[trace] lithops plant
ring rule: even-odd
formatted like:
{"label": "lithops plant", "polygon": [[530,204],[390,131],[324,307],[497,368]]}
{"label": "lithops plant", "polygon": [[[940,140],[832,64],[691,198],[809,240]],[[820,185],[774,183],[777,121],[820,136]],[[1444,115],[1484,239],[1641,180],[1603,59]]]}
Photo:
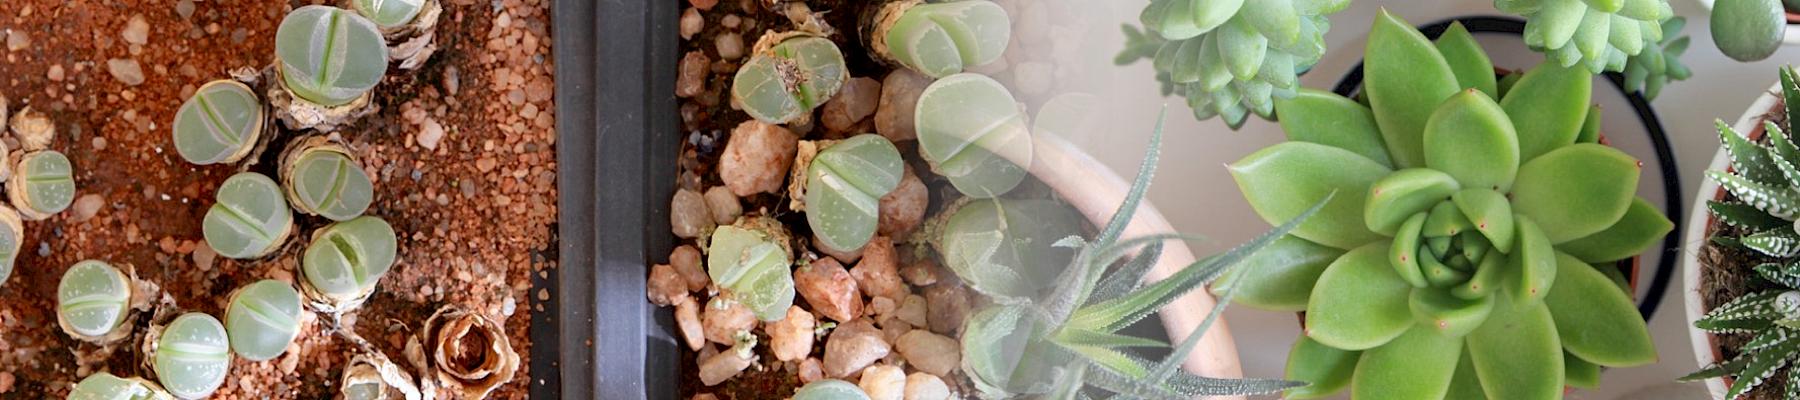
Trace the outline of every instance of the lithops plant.
{"label": "lithops plant", "polygon": [[897,148],[881,135],[863,134],[830,144],[811,159],[806,171],[805,208],[808,223],[821,245],[837,250],[852,251],[862,248],[874,235],[879,223],[879,204],[881,199],[898,186],[904,173],[904,163]]}
{"label": "lithops plant", "polygon": [[0,286],[4,285],[9,278],[15,265],[16,258],[23,245],[23,241],[25,237],[23,229],[23,221],[17,213],[11,208],[0,204]]}
{"label": "lithops plant", "polygon": [[264,105],[249,86],[234,80],[216,80],[203,85],[179,108],[172,124],[172,136],[177,151],[184,160],[196,164],[235,163],[251,153],[261,139],[266,119]]}
{"label": "lithops plant", "polygon": [[366,216],[329,225],[315,232],[310,243],[302,255],[300,288],[307,301],[308,306],[319,312],[335,314],[358,308],[375,290],[380,280],[395,263],[397,248],[396,235],[391,225],[378,217]]}
{"label": "lithops plant", "polygon": [[[1261,218],[1275,224],[1301,214],[1319,195],[1338,193],[1320,212],[1260,254],[1255,264],[1280,272],[1237,277],[1245,304],[1285,311],[1305,310],[1306,337],[1289,360],[1291,380],[1348,383],[1353,399],[1438,399],[1449,393],[1470,393],[1498,399],[1559,399],[1566,384],[1587,384],[1578,374],[1598,366],[1625,367],[1652,363],[1657,357],[1647,329],[1628,293],[1602,270],[1647,250],[1672,229],[1672,222],[1636,194],[1641,164],[1625,153],[1597,144],[1577,142],[1589,120],[1592,77],[1584,70],[1547,62],[1524,74],[1499,101],[1482,91],[1461,84],[1460,70],[1491,74],[1493,68],[1452,68],[1475,60],[1441,52],[1410,24],[1384,11],[1375,21],[1366,52],[1365,86],[1372,108],[1329,93],[1312,92],[1277,106],[1291,140],[1264,149],[1228,166],[1248,202]],[[1334,385],[1288,395],[1304,397],[1327,396],[1344,385]],[[1355,367],[1306,368],[1341,362]]]}
{"label": "lithops plant", "polygon": [[238,289],[230,295],[224,321],[231,348],[238,356],[251,361],[268,361],[283,354],[299,333],[302,310],[300,295],[290,284],[275,280],[262,280]]}
{"label": "lithops plant", "polygon": [[1628,57],[1657,46],[1663,38],[1662,22],[1675,15],[1667,0],[1495,0],[1494,6],[1504,12],[1521,15],[1527,19],[1524,35],[1525,43],[1565,67],[1582,66],[1591,73],[1606,71],[1623,71]]}
{"label": "lithops plant", "polygon": [[354,12],[330,6],[313,5],[297,8],[284,17],[275,34],[275,49],[282,86],[300,99],[326,107],[345,106],[359,100],[366,102],[366,97],[386,73],[388,56],[387,44],[376,23]]}
{"label": "lithops plant", "polygon": [[73,201],[77,190],[73,175],[73,169],[68,158],[61,153],[53,150],[40,150],[19,156],[13,169],[16,175],[6,183],[7,194],[20,216],[28,220],[43,220],[66,209]]}
{"label": "lithops plant", "polygon": [[[1720,120],[1716,124],[1724,149],[1730,156],[1733,169],[1728,171],[1708,171],[1706,175],[1736,197],[1736,202],[1708,201],[1708,210],[1726,224],[1747,231],[1742,237],[1728,238],[1723,243],[1752,250],[1767,256],[1786,259],[1800,256],[1800,229],[1795,225],[1796,211],[1800,209],[1800,146],[1796,145],[1787,130],[1772,122],[1765,122],[1764,127],[1768,145],[1753,142]],[[1800,86],[1794,69],[1784,66],[1780,71],[1780,82],[1786,103],[1790,128],[1800,123],[1791,118],[1800,115]]]}
{"label": "lithops plant", "polygon": [[968,68],[987,64],[1000,59],[1011,39],[1012,23],[1006,11],[992,1],[980,0],[936,3],[928,4],[922,0],[894,0],[877,7],[869,7],[869,20],[864,23],[862,36],[873,57],[888,64],[901,66],[935,78],[941,78],[962,72]]}
{"label": "lithops plant", "polygon": [[402,26],[413,21],[424,7],[427,0],[354,0],[350,2],[355,11],[384,29]]}
{"label": "lithops plant", "polygon": [[406,345],[405,352],[408,359],[421,374],[426,398],[433,398],[440,390],[453,391],[468,399],[483,399],[494,389],[513,380],[521,360],[511,346],[506,331],[498,324],[478,313],[452,306],[445,306],[432,315]]}
{"label": "lithops plant", "polygon": [[1114,61],[1122,66],[1146,58],[1152,59],[1160,81],[1167,87],[1185,97],[1196,118],[1203,120],[1219,117],[1234,129],[1241,126],[1251,114],[1271,119],[1274,99],[1291,97],[1298,88],[1297,75],[1308,70],[1319,61],[1325,51],[1324,35],[1331,25],[1326,16],[1348,7],[1350,0],[1154,0],[1143,11],[1140,20],[1147,32],[1128,28],[1128,48]]}
{"label": "lithops plant", "polygon": [[73,387],[66,398],[68,400],[173,400],[176,399],[160,386],[155,383],[139,378],[121,378],[106,372],[98,372],[83,379]]}
{"label": "lithops plant", "polygon": [[184,399],[206,399],[223,384],[229,370],[232,358],[226,329],[216,318],[203,313],[187,313],[176,317],[156,333],[146,336],[146,353],[160,383],[174,396]]}
{"label": "lithops plant", "polygon": [[964,351],[961,368],[983,398],[1011,398],[1037,395],[1055,399],[1081,399],[1083,393],[1098,390],[1136,399],[1180,399],[1204,396],[1238,396],[1271,393],[1305,384],[1279,380],[1200,377],[1184,372],[1179,367],[1222,312],[1226,301],[1218,303],[1199,326],[1161,361],[1143,360],[1126,350],[1137,347],[1168,347],[1168,343],[1120,334],[1122,329],[1152,314],[1187,293],[1201,287],[1291,230],[1323,204],[1249,243],[1188,266],[1155,283],[1144,282],[1143,276],[1158,262],[1164,241],[1185,237],[1171,234],[1121,240],[1122,234],[1139,207],[1153,175],[1161,133],[1160,123],[1145,161],[1119,209],[1092,239],[1072,236],[1057,240],[1057,246],[1076,250],[1067,267],[1054,273],[1052,290],[1038,297],[1002,299],[973,313],[964,323],[960,346]]}
{"label": "lithops plant", "polygon": [[785,317],[795,295],[795,290],[791,267],[793,260],[788,234],[778,221],[764,217],[750,217],[739,220],[737,224],[718,227],[711,236],[706,268],[711,281],[723,291],[722,298],[745,304],[761,321],[777,321]]}
{"label": "lithops plant", "polygon": [[372,21],[379,27],[387,42],[391,45],[388,49],[389,60],[400,62],[399,69],[415,69],[423,64],[437,49],[434,40],[436,24],[442,13],[442,6],[439,0],[354,0],[349,3],[356,12]]}
{"label": "lithops plant", "polygon": [[79,340],[102,345],[114,343],[127,337],[131,333],[133,325],[125,323],[134,316],[136,300],[140,287],[132,276],[105,262],[94,260],[86,260],[75,264],[65,271],[58,285],[57,292],[58,305],[57,310],[58,324],[65,333]]}
{"label": "lithops plant", "polygon": [[1630,58],[1624,71],[1626,91],[1641,92],[1647,99],[1654,100],[1666,85],[1673,82],[1686,80],[1692,76],[1692,72],[1680,59],[1689,46],[1690,37],[1678,34],[1685,28],[1686,21],[1685,17],[1675,17],[1669,19],[1662,24],[1664,39],[1653,48],[1647,49],[1637,55]]}
{"label": "lithops plant", "polygon": [[1047,199],[1017,199],[1002,198],[974,200],[953,205],[941,215],[945,216],[941,233],[931,244],[942,256],[944,265],[961,277],[969,286],[988,296],[1001,299],[1021,299],[1035,297],[1054,284],[1054,280],[1069,263],[1076,251],[1055,246],[1056,241],[1082,233],[1082,218],[1067,205]]}
{"label": "lithops plant", "polygon": [[963,73],[941,79],[928,86],[919,97],[914,117],[921,156],[930,163],[933,171],[949,179],[958,191],[969,197],[990,198],[1005,194],[1022,182],[1032,161],[1033,144],[1026,117],[1019,104],[1004,86],[985,75]]}
{"label": "lithops plant", "polygon": [[294,231],[293,218],[281,188],[271,179],[259,173],[245,172],[231,177],[221,184],[216,196],[217,201],[208,211],[203,219],[202,228],[206,243],[220,255],[236,259],[254,259],[268,255],[285,243]]}
{"label": "lithops plant", "polygon": [[824,379],[811,382],[796,390],[791,400],[870,400],[868,394],[858,386],[847,381],[835,379]]}
{"label": "lithops plant", "polygon": [[731,90],[732,100],[755,119],[772,124],[806,124],[812,121],[812,111],[837,94],[850,79],[843,54],[832,41],[814,33],[798,31],[780,33],[772,32],[761,37],[754,47],[753,55],[738,71],[733,80]]}
{"label": "lithops plant", "polygon": [[345,221],[362,215],[373,201],[374,190],[370,178],[365,174],[357,157],[341,144],[325,136],[314,135],[295,139],[282,154],[280,169],[281,186],[285,191],[288,203],[293,209],[304,214],[322,216],[335,221]]}

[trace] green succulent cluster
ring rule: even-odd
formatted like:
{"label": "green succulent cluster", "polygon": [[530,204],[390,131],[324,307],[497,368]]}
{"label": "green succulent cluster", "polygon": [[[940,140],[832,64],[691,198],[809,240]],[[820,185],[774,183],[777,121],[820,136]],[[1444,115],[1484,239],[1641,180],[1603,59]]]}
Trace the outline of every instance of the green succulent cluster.
{"label": "green succulent cluster", "polygon": [[1521,15],[1527,19],[1524,35],[1525,43],[1565,67],[1582,66],[1591,73],[1625,70],[1628,57],[1639,55],[1644,50],[1656,47],[1664,38],[1663,22],[1675,14],[1666,0],[1495,0],[1494,6],[1504,12]]}
{"label": "green succulent cluster", "polygon": [[1690,37],[1678,35],[1686,26],[1686,17],[1673,17],[1662,23],[1663,38],[1654,48],[1646,49],[1635,56],[1630,57],[1623,73],[1625,77],[1625,89],[1629,92],[1641,92],[1647,99],[1654,100],[1666,85],[1673,82],[1686,80],[1692,76],[1692,72],[1680,59],[1690,45]]}
{"label": "green succulent cluster", "polygon": [[1250,114],[1273,119],[1275,99],[1292,97],[1298,89],[1298,75],[1308,70],[1321,59],[1325,51],[1324,35],[1331,25],[1326,16],[1347,8],[1350,0],[1153,0],[1140,16],[1144,31],[1126,25],[1127,49],[1114,60],[1118,65],[1127,65],[1144,58],[1152,58],[1158,79],[1165,84],[1164,94],[1178,93],[1186,98],[1197,119],[1204,120],[1220,116],[1232,129],[1240,128]]}
{"label": "green succulent cluster", "polygon": [[1243,287],[1237,301],[1269,310],[1305,311],[1306,333],[1290,356],[1288,378],[1313,384],[1287,393],[1296,398],[1327,396],[1348,386],[1358,399],[1559,398],[1565,385],[1596,385],[1599,366],[1622,367],[1648,364],[1657,358],[1654,347],[1616,268],[1603,265],[1640,254],[1673,228],[1665,216],[1635,195],[1641,164],[1621,151],[1597,144],[1598,119],[1590,112],[1591,74],[1550,61],[1523,74],[1502,93],[1492,82],[1494,70],[1477,44],[1446,46],[1467,34],[1449,34],[1436,45],[1402,19],[1383,10],[1374,23],[1366,51],[1365,90],[1370,107],[1330,93],[1308,91],[1277,106],[1290,141],[1266,148],[1228,166],[1252,209],[1273,224],[1303,215],[1313,200],[1331,192],[1339,194],[1312,217],[1260,254],[1231,284]]}

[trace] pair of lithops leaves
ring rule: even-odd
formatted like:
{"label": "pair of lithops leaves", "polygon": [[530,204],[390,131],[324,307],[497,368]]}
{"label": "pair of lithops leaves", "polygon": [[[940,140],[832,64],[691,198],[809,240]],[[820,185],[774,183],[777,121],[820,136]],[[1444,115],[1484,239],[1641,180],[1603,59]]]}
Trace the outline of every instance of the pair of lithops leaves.
{"label": "pair of lithops leaves", "polygon": [[424,8],[426,2],[432,0],[353,0],[351,4],[353,9],[361,15],[369,19],[381,28],[388,29],[400,27],[412,22]]}
{"label": "pair of lithops leaves", "polygon": [[775,321],[784,318],[793,301],[795,291],[791,268],[793,258],[789,235],[780,222],[766,217],[748,217],[733,225],[718,227],[712,234],[708,250],[707,271],[712,281],[725,292],[725,298],[745,305],[762,321]]}
{"label": "pair of lithops leaves", "polygon": [[824,379],[808,383],[797,390],[791,398],[793,400],[869,400],[870,396],[860,387],[847,381],[835,379]]}
{"label": "pair of lithops leaves", "polygon": [[172,400],[176,399],[169,392],[156,383],[140,378],[122,378],[106,372],[100,372],[88,376],[74,386],[66,398],[68,400]]}
{"label": "pair of lithops leaves", "polygon": [[[388,45],[377,23],[353,11],[328,6],[315,5],[298,8],[289,13],[278,26],[275,38],[275,48],[282,85],[301,99],[327,107],[346,105],[367,94],[384,77],[388,64]],[[379,3],[387,7],[402,7],[385,3],[402,3],[402,0],[390,0]],[[376,17],[398,19],[398,16],[385,16],[375,7]]]}
{"label": "pair of lithops leaves", "polygon": [[1592,385],[1598,366],[1631,367],[1654,361],[1656,350],[1627,293],[1597,265],[1627,259],[1651,247],[1673,228],[1665,216],[1636,195],[1640,163],[1622,152],[1597,144],[1598,124],[1590,104],[1592,75],[1547,61],[1502,90],[1483,51],[1464,35],[1449,36],[1434,45],[1409,24],[1384,11],[1374,24],[1365,56],[1365,89],[1371,108],[1332,93],[1307,91],[1276,106],[1291,141],[1265,148],[1228,167],[1257,215],[1272,223],[1290,219],[1311,205],[1303,200],[1338,193],[1322,211],[1258,257],[1260,277],[1238,281],[1237,301],[1264,308],[1306,312],[1307,336],[1290,360],[1290,379],[1315,383],[1288,396],[1324,396],[1350,385],[1354,398],[1442,398],[1448,393],[1484,393],[1489,399],[1557,398],[1565,384]]}
{"label": "pair of lithops leaves", "polygon": [[8,195],[17,213],[26,220],[43,220],[68,208],[75,198],[76,186],[73,176],[73,168],[68,158],[62,153],[52,150],[39,150],[25,153],[19,157],[13,171],[13,176],[7,179],[6,187]]}
{"label": "pair of lithops leaves", "polygon": [[392,267],[396,260],[397,248],[397,237],[391,225],[379,217],[364,216],[347,221],[334,223],[316,231],[301,258],[301,290],[312,307],[323,312],[341,312],[358,307],[373,293],[380,280]]}
{"label": "pair of lithops leaves", "polygon": [[335,221],[347,221],[362,215],[372,203],[374,193],[373,184],[362,168],[360,161],[348,148],[328,137],[316,135],[295,139],[283,153],[280,165],[281,186],[289,203],[295,210],[305,214],[322,216]]}
{"label": "pair of lithops leaves", "polygon": [[905,171],[904,163],[897,148],[881,135],[863,134],[843,140],[829,143],[812,158],[806,167],[805,206],[807,220],[821,246],[834,251],[854,251],[863,247],[873,236],[879,225],[879,201],[898,186]]}

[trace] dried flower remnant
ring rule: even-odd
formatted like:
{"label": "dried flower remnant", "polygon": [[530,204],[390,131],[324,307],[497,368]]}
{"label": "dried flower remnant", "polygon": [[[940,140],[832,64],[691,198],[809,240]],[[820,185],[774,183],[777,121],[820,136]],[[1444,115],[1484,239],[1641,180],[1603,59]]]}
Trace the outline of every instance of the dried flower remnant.
{"label": "dried flower remnant", "polygon": [[491,391],[512,380],[520,364],[520,358],[511,345],[504,329],[484,316],[452,305],[441,308],[428,319],[420,331],[408,341],[405,351],[408,359],[422,375],[423,391],[427,397],[434,397],[439,389],[453,391],[469,399],[485,398]]}
{"label": "dried flower remnant", "polygon": [[344,400],[419,400],[424,398],[412,375],[394,363],[387,356],[374,352],[366,352],[357,355],[350,360],[343,373],[338,391]]}
{"label": "dried flower remnant", "polygon": [[833,42],[816,34],[796,31],[783,33],[770,33],[759,39],[752,56],[738,72],[734,78],[731,90],[732,99],[757,120],[772,124],[808,124],[811,120],[811,111],[835,96],[850,79],[844,56]]}

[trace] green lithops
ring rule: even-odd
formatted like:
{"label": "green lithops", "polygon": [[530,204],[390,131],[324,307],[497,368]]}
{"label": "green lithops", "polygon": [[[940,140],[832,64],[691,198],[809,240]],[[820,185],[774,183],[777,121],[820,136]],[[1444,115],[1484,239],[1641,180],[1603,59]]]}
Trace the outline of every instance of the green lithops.
{"label": "green lithops", "polygon": [[160,383],[174,396],[184,399],[200,399],[208,397],[222,385],[228,373],[232,358],[226,329],[216,318],[203,313],[188,313],[178,316],[164,327],[160,334],[151,336],[156,339],[152,352],[152,365]]}
{"label": "green lithops", "polygon": [[1033,143],[1026,116],[1013,96],[1002,84],[984,75],[963,73],[941,79],[928,86],[920,95],[914,116],[921,155],[931,164],[933,170],[949,179],[959,192],[971,197],[990,198],[1005,194],[1022,182],[1032,161]]}
{"label": "green lithops", "polygon": [[897,187],[904,173],[904,163],[897,148],[881,135],[863,134],[840,141],[819,152],[808,167],[805,199],[807,220],[817,238],[828,248],[850,251],[863,247],[873,236],[878,226],[880,199]]}
{"label": "green lithops", "polygon": [[1690,37],[1678,35],[1686,26],[1686,17],[1675,17],[1663,22],[1662,29],[1665,38],[1654,48],[1648,49],[1630,58],[1624,71],[1626,91],[1640,92],[1648,99],[1654,100],[1665,86],[1671,82],[1685,80],[1692,76],[1692,71],[1679,60],[1690,44]]}
{"label": "green lithops", "polygon": [[236,259],[253,259],[269,254],[286,242],[293,231],[293,217],[282,191],[272,179],[254,172],[243,172],[228,178],[220,187],[217,193],[217,202],[207,211],[202,224],[203,232],[207,245],[223,256]]}
{"label": "green lithops", "polygon": [[1527,45],[1546,54],[1548,58],[1565,67],[1582,66],[1591,73],[1606,71],[1623,71],[1627,58],[1657,45],[1663,38],[1662,22],[1675,14],[1666,0],[1495,0],[1494,5],[1501,11],[1521,15],[1527,20],[1524,36]]}
{"label": "green lithops", "polygon": [[285,189],[289,205],[303,214],[320,215],[335,221],[345,221],[362,215],[372,202],[374,193],[372,182],[362,169],[359,161],[348,149],[324,137],[314,136],[297,140],[283,155],[281,169],[281,186]]}
{"label": "green lithops", "polygon": [[253,361],[266,361],[282,355],[298,334],[302,311],[300,295],[292,286],[284,282],[273,280],[262,280],[239,289],[231,296],[224,320],[230,341],[231,350],[240,357]]}
{"label": "green lithops", "polygon": [[65,272],[57,288],[58,305],[57,312],[58,323],[64,332],[77,339],[92,342],[106,342],[115,341],[129,331],[129,325],[124,323],[130,315],[134,285],[132,279],[123,272],[109,264],[94,259],[75,263]]}
{"label": "green lithops", "polygon": [[1715,44],[1724,54],[1738,61],[1750,62],[1766,59],[1779,49],[1788,23],[1780,0],[1716,0],[1710,16],[1712,34]]}
{"label": "green lithops", "polygon": [[425,0],[352,0],[351,5],[360,14],[369,19],[382,28],[391,28],[403,26],[413,21],[424,6]]}
{"label": "green lithops", "polygon": [[23,245],[24,236],[23,221],[17,213],[9,207],[0,205],[0,286],[4,285],[9,278],[15,265],[16,258]]}
{"label": "green lithops", "polygon": [[791,269],[793,256],[786,242],[788,239],[779,222],[767,219],[753,218],[741,220],[738,224],[718,227],[712,235],[706,267],[711,281],[724,291],[728,299],[745,304],[761,321],[776,321],[784,318],[796,295]]}
{"label": "green lithops", "polygon": [[172,396],[158,385],[140,378],[121,378],[106,372],[99,372],[85,378],[75,385],[66,398],[68,400],[174,400]]}
{"label": "green lithops", "polygon": [[772,124],[800,123],[810,121],[812,111],[837,94],[850,79],[843,54],[831,40],[814,34],[802,32],[769,33],[758,40],[752,56],[739,70],[732,81],[731,98],[754,118]]}
{"label": "green lithops", "polygon": [[944,265],[962,277],[966,285],[990,296],[1001,298],[1030,298],[1049,286],[1068,264],[1075,250],[1052,246],[1056,241],[1081,233],[1082,219],[1069,205],[1041,199],[1002,199],[975,200],[956,208],[944,225],[941,239],[933,243],[944,258]]}
{"label": "green lithops", "polygon": [[387,222],[377,217],[366,216],[332,224],[314,233],[312,241],[303,254],[301,262],[302,290],[316,307],[328,312],[357,307],[372,294],[380,280],[389,270],[396,260],[397,246],[395,230]]}
{"label": "green lithops", "polygon": [[940,78],[962,72],[968,68],[997,61],[1006,49],[1011,38],[1011,20],[1004,9],[991,1],[979,0],[927,4],[920,0],[890,1],[878,10],[873,24],[866,25],[874,30],[865,35],[874,56],[891,64],[897,64],[935,78]]}
{"label": "green lithops", "polygon": [[1196,118],[1203,120],[1218,117],[1235,129],[1243,124],[1251,114],[1271,119],[1274,99],[1291,98],[1298,88],[1298,75],[1308,70],[1321,59],[1325,51],[1324,36],[1331,26],[1327,16],[1348,7],[1349,0],[1155,0],[1139,15],[1146,32],[1127,27],[1127,50],[1114,60],[1119,64],[1129,64],[1144,58],[1152,59],[1159,78],[1168,89],[1185,97]]}
{"label": "green lithops", "polygon": [[178,110],[172,126],[172,134],[176,149],[182,158],[191,163],[202,165],[237,162],[249,154],[256,145],[262,134],[266,117],[263,104],[247,85],[233,80],[216,80],[201,86]]}
{"label": "green lithops", "polygon": [[325,106],[339,106],[347,104],[367,94],[385,75],[388,62],[387,43],[375,23],[352,11],[328,6],[313,5],[295,9],[283,19],[276,32],[275,49],[281,78],[284,86],[299,98]]}
{"label": "green lithops", "polygon": [[808,383],[796,391],[791,400],[868,400],[871,398],[860,387],[847,381],[832,379],[825,379]]}
{"label": "green lithops", "polygon": [[66,209],[73,201],[77,190],[73,175],[73,168],[68,158],[60,152],[48,150],[25,153],[17,161],[13,176],[6,183],[8,195],[21,216],[29,220],[43,220]]}

